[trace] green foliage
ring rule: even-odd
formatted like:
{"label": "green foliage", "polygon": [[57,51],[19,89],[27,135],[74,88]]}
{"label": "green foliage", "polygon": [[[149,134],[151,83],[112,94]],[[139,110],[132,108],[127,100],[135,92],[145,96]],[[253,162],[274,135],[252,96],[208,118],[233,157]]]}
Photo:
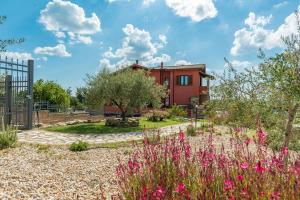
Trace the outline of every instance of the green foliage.
{"label": "green foliage", "polygon": [[89,144],[89,143],[85,141],[80,140],[76,142],[74,142],[72,143],[69,148],[70,151],[75,151],[73,152],[80,151],[84,151],[88,150]]}
{"label": "green foliage", "polygon": [[126,68],[113,73],[108,70],[104,68],[104,69],[94,76],[89,76],[87,82],[87,102],[91,107],[95,107],[101,105],[108,104],[112,103],[118,107],[121,111],[123,120],[125,120],[126,114],[135,110],[140,110],[150,105],[156,108],[161,107],[161,99],[166,96],[166,89],[162,86],[155,83],[155,79],[149,76],[147,71],[143,70],[134,70]]}
{"label": "green foliage", "polygon": [[39,80],[38,80],[34,83],[33,90],[34,101],[36,102],[43,101],[47,101],[51,104],[52,104],[64,107],[69,107],[70,105],[70,96],[67,91],[68,90],[63,89],[59,84],[54,82],[55,81],[45,81],[41,79]]}
{"label": "green foliage", "polygon": [[7,148],[14,147],[14,146],[17,142],[18,138],[17,136],[17,132],[16,130],[11,128],[7,128],[7,129],[2,131],[1,133],[0,131],[0,150]]}
{"label": "green foliage", "polygon": [[149,121],[145,118],[141,118],[140,123],[138,127],[116,127],[106,126],[104,122],[96,123],[86,123],[73,125],[57,126],[50,127],[46,128],[46,130],[54,132],[72,133],[75,134],[100,134],[115,133],[136,132],[140,132],[146,129],[148,130],[151,129],[156,129],[167,126],[176,125],[182,123],[182,121],[176,120],[168,119],[161,121],[155,122]]}
{"label": "green foliage", "polygon": [[153,110],[149,111],[149,112],[145,114],[145,116],[147,119],[148,120],[153,122],[162,121],[167,118],[169,117],[169,113],[167,111],[159,110]]}
{"label": "green foliage", "polygon": [[174,105],[169,109],[168,110],[170,117],[187,117],[187,115],[188,115],[186,110],[182,107],[179,106],[175,104],[176,105]]}
{"label": "green foliage", "polygon": [[197,130],[193,125],[189,125],[188,127],[187,125],[187,129],[186,132],[188,136],[193,136],[191,137],[197,136]]}
{"label": "green foliage", "polygon": [[37,146],[37,152],[40,153],[49,153],[50,151],[50,145],[40,144],[38,145]]}
{"label": "green foliage", "polygon": [[[267,136],[267,142],[269,145],[269,147],[273,149],[278,151],[281,150],[282,147],[284,143],[284,136],[282,132],[282,130],[278,129],[272,129],[274,130],[269,130]],[[300,143],[299,138],[296,137],[296,133],[291,139],[289,146],[289,149],[292,150],[296,151],[300,151]]]}
{"label": "green foliage", "polygon": [[286,45],[286,49],[281,53],[271,57],[267,57],[261,50],[259,57],[263,61],[256,67],[239,72],[226,60],[229,69],[221,76],[219,76],[219,84],[213,88],[212,97],[213,101],[209,102],[207,107],[210,118],[217,122],[222,121],[233,126],[254,127],[257,122],[255,119],[259,119],[263,126],[269,129],[275,129],[282,130],[285,136],[282,145],[289,146],[289,142],[292,137],[292,127],[297,111],[300,106],[300,52],[300,20],[299,15],[296,11],[296,18],[298,31],[297,35],[293,35],[283,38],[283,41]]}

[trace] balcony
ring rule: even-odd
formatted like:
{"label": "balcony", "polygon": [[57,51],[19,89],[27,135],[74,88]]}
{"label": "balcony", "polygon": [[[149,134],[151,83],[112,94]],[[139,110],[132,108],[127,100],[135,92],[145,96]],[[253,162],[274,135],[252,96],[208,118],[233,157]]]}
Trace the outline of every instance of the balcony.
{"label": "balcony", "polygon": [[209,92],[209,88],[206,86],[200,86],[199,89],[200,94],[208,94]]}

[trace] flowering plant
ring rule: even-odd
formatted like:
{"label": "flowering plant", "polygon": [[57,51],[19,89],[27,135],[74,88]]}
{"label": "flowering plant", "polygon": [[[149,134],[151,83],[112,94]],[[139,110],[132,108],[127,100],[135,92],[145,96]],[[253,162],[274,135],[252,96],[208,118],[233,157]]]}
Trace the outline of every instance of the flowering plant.
{"label": "flowering plant", "polygon": [[214,143],[213,136],[210,135],[205,146],[193,151],[191,146],[184,133],[180,132],[178,136],[166,139],[155,144],[149,144],[146,137],[143,147],[136,150],[127,163],[121,162],[117,168],[118,183],[122,192],[122,196],[126,199],[138,200],[155,199],[265,199],[298,199],[300,196],[300,158],[291,159],[286,163],[289,153],[287,148],[283,149],[279,152],[270,153],[265,144],[266,133],[260,129],[257,132],[257,140],[253,141],[248,138],[242,142],[240,138],[232,138],[229,151],[225,151],[223,144],[219,149]]}

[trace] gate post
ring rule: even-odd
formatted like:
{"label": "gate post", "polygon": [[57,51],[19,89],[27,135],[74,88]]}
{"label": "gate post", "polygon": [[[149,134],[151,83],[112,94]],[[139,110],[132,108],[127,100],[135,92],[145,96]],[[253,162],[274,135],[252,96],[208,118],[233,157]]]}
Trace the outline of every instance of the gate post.
{"label": "gate post", "polygon": [[6,75],[5,80],[5,105],[4,122],[4,126],[6,127],[11,124],[12,114],[12,76],[10,75]]}
{"label": "gate post", "polygon": [[28,60],[28,76],[27,93],[28,91],[27,98],[27,127],[25,127],[29,130],[32,129],[32,123],[33,101],[33,75],[34,61],[32,60]]}

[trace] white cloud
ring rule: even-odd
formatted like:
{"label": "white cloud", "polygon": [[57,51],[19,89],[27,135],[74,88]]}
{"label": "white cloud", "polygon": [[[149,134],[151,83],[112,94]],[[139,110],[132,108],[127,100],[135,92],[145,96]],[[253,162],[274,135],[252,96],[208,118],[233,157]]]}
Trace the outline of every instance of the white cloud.
{"label": "white cloud", "polygon": [[131,0],[105,0],[109,3],[120,2],[129,2]]}
{"label": "white cloud", "polygon": [[281,2],[277,4],[273,5],[273,8],[278,9],[283,7],[287,5],[288,3],[288,1],[285,1]]}
{"label": "white cloud", "polygon": [[170,56],[166,54],[162,54],[161,56],[154,57],[151,59],[144,61],[142,61],[142,64],[148,66],[154,66],[159,64],[163,62],[163,63],[170,62],[171,58]]}
{"label": "white cloud", "polygon": [[191,21],[199,22],[205,19],[210,18],[214,18],[217,14],[217,10],[215,7],[213,0],[165,0],[167,6],[171,8],[176,15],[183,17],[189,17],[193,20]]}
{"label": "white cloud", "polygon": [[36,61],[40,61],[44,62],[48,61],[48,58],[46,57],[40,57],[36,58]]}
{"label": "white cloud", "polygon": [[[234,37],[233,47],[231,49],[231,54],[236,56],[252,49],[264,48],[267,49],[280,48],[284,47],[283,43],[281,39],[282,36],[288,36],[292,34],[296,34],[297,32],[296,18],[294,12],[287,17],[286,16],[284,23],[275,30],[266,28],[266,25],[270,23],[272,17],[271,15],[266,17],[264,16],[256,16],[255,13],[250,12],[248,17],[245,21],[246,27],[236,31]],[[300,10],[300,5],[297,9]]]}
{"label": "white cloud", "polygon": [[69,52],[68,53],[64,44],[58,44],[57,46],[53,47],[37,47],[34,51],[35,54],[37,54],[53,56],[65,57],[69,57],[72,55]]}
{"label": "white cloud", "polygon": [[167,43],[167,37],[165,35],[161,34],[159,34],[159,39],[162,43],[166,45]]}
{"label": "white cloud", "polygon": [[85,44],[91,44],[92,42],[92,40],[90,36],[86,36],[74,34],[73,32],[68,32],[68,35],[70,39],[70,44],[82,43]]}
{"label": "white cloud", "polygon": [[243,69],[248,68],[253,66],[254,64],[248,61],[244,61],[234,60],[232,61],[231,62],[232,66],[236,68],[241,68]]}
{"label": "white cloud", "polygon": [[[58,0],[54,0],[49,2],[44,10],[41,11],[40,16],[39,22],[45,26],[46,30],[53,32],[57,38],[65,38],[67,33],[71,33],[75,36],[72,38],[77,40],[73,43],[79,43],[81,42],[86,44],[91,42],[91,38],[87,36],[95,34],[101,30],[101,25],[100,20],[95,13],[92,13],[90,17],[86,16],[84,9],[73,3],[69,1]],[[83,36],[86,39],[82,39]]]}
{"label": "white cloud", "polygon": [[34,58],[32,56],[30,53],[22,52],[13,52],[7,51],[5,52],[0,52],[1,59],[5,58],[6,56],[8,59],[12,59],[17,60],[15,59],[26,61]]}
{"label": "white cloud", "polygon": [[115,68],[115,65],[110,63],[110,60],[109,60],[105,58],[101,59],[99,62],[99,66],[102,68],[111,68],[109,69]]}
{"label": "white cloud", "polygon": [[177,61],[176,61],[174,65],[177,66],[184,65],[188,65],[192,64],[192,63],[185,60],[179,60]]}
{"label": "white cloud", "polygon": [[[150,33],[144,30],[135,27],[131,24],[128,24],[122,29],[126,37],[123,38],[122,47],[115,50],[114,52],[110,46],[107,52],[102,53],[102,57],[106,59],[118,59],[115,65],[117,67],[122,65],[124,66],[128,65],[132,63],[136,60],[139,60],[141,64],[148,65],[156,65],[162,62],[167,62],[171,60],[170,56],[165,54],[157,55],[159,49],[163,48],[167,42],[167,38],[163,35],[159,35],[159,42],[153,42]],[[106,64],[108,62],[105,60]]]}
{"label": "white cloud", "polygon": [[144,6],[148,6],[156,1],[157,0],[143,0],[143,4]]}

